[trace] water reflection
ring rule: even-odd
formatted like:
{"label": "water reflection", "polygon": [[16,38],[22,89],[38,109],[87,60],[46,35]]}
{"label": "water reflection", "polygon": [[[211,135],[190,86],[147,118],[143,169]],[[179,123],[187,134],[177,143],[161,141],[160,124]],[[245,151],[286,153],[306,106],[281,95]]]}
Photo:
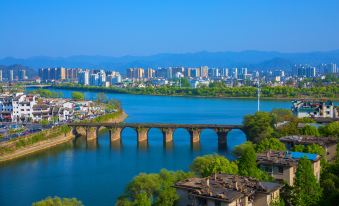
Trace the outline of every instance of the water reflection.
{"label": "water reflection", "polygon": [[118,150],[117,151],[121,150],[123,145],[122,146],[122,142],[120,138],[119,140],[111,141],[110,142],[110,148],[114,150]]}

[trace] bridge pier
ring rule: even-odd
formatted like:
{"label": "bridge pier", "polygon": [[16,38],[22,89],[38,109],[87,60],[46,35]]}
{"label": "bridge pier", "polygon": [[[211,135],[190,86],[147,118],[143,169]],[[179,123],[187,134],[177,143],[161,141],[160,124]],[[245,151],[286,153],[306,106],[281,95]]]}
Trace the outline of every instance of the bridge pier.
{"label": "bridge pier", "polygon": [[163,128],[161,129],[163,136],[163,141],[165,145],[172,142],[173,140],[173,138],[174,128]]}
{"label": "bridge pier", "polygon": [[197,128],[189,128],[188,131],[190,135],[191,144],[200,143],[200,135],[201,129]]}
{"label": "bridge pier", "polygon": [[96,127],[87,127],[86,130],[86,140],[93,140],[97,139],[98,133],[98,128]]}
{"label": "bridge pier", "polygon": [[119,140],[120,142],[121,138],[121,134],[122,128],[118,127],[113,127],[115,128],[110,128],[109,130],[109,134],[111,142],[114,142]]}
{"label": "bridge pier", "polygon": [[149,128],[139,127],[137,129],[136,127],[137,133],[138,143],[144,142],[146,141],[147,143],[148,138],[148,134]]}
{"label": "bridge pier", "polygon": [[220,128],[214,130],[216,131],[218,138],[218,148],[223,150],[227,149],[227,134],[229,131],[228,129]]}

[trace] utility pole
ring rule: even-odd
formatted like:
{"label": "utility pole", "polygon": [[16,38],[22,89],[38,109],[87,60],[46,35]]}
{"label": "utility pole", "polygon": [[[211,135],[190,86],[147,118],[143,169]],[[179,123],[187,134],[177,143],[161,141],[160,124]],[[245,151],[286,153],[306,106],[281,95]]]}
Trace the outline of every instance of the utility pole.
{"label": "utility pole", "polygon": [[257,110],[259,113],[260,109],[260,78],[258,75],[257,93]]}

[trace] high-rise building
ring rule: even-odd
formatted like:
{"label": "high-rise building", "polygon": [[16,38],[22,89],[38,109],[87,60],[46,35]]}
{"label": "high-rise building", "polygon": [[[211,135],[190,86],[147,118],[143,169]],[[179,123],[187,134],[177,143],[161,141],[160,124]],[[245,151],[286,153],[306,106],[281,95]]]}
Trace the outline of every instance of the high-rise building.
{"label": "high-rise building", "polygon": [[98,85],[96,86],[105,86],[106,80],[106,75],[105,71],[101,70],[97,73],[98,75]]}
{"label": "high-rise building", "polygon": [[228,77],[229,75],[229,69],[227,68],[224,68],[220,69],[220,76],[224,77]]}
{"label": "high-rise building", "polygon": [[19,80],[26,80],[27,78],[26,74],[26,70],[25,69],[21,69],[20,71],[19,69],[18,76]]}
{"label": "high-rise building", "polygon": [[201,66],[200,69],[200,76],[204,78],[207,78],[208,76],[208,66]]}
{"label": "high-rise building", "polygon": [[191,77],[200,77],[200,68],[191,68]]}
{"label": "high-rise building", "polygon": [[74,68],[67,68],[65,72],[65,79],[69,81],[73,82],[77,80],[78,74],[80,69]]}
{"label": "high-rise building", "polygon": [[127,78],[133,79],[133,75],[134,71],[133,73],[134,69],[133,68],[129,68],[129,70],[128,68],[126,72]]}
{"label": "high-rise building", "polygon": [[172,67],[168,67],[166,70],[166,78],[169,79],[173,79],[173,74]]}
{"label": "high-rise building", "polygon": [[[173,77],[177,78],[178,74],[178,73],[183,74],[184,74],[184,67],[173,67],[172,69],[171,67],[172,77]],[[179,76],[181,76],[180,74]]]}
{"label": "high-rise building", "polygon": [[316,71],[315,67],[314,67],[307,65],[295,65],[293,68],[293,74],[296,76],[300,77],[304,77],[311,78],[316,76]]}
{"label": "high-rise building", "polygon": [[142,68],[136,68],[134,71],[134,72],[133,76],[137,79],[141,79],[144,78],[144,69]]}
{"label": "high-rise building", "polygon": [[8,80],[10,81],[14,81],[14,71],[13,70],[9,70],[9,76]]}
{"label": "high-rise building", "polygon": [[44,81],[62,81],[66,79],[66,69],[62,67],[58,68],[43,68],[39,69],[39,75],[43,82]]}
{"label": "high-rise building", "polygon": [[0,81],[1,83],[3,78],[2,74],[2,70],[0,70]]}
{"label": "high-rise building", "polygon": [[155,70],[151,68],[148,68],[146,71],[146,78],[148,79],[152,79],[155,75]]}
{"label": "high-rise building", "polygon": [[187,77],[191,77],[191,68],[188,68],[184,70],[184,76]]}
{"label": "high-rise building", "polygon": [[330,63],[332,64],[326,64],[325,67],[324,73],[327,74],[332,74],[339,73],[336,64]]}
{"label": "high-rise building", "polygon": [[233,77],[234,79],[238,79],[238,68],[233,68]]}
{"label": "high-rise building", "polygon": [[79,70],[78,77],[78,83],[82,85],[89,85],[89,70],[81,70],[80,72]]}

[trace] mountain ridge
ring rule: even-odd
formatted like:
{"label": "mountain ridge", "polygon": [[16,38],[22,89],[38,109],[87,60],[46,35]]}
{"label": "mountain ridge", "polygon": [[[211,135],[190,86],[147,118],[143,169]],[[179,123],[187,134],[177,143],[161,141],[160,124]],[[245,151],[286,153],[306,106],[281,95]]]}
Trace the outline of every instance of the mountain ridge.
{"label": "mountain ridge", "polygon": [[119,57],[99,55],[74,55],[67,57],[36,56],[28,58],[23,58],[7,57],[0,59],[0,65],[6,65],[21,64],[36,69],[43,67],[58,67],[62,66],[67,67],[77,67],[95,69],[114,69],[120,71],[124,71],[130,67],[151,67],[155,68],[159,67],[178,66],[189,66],[194,67],[206,65],[212,67],[247,67],[250,69],[257,69],[259,68],[264,70],[272,68],[290,69],[293,64],[306,64],[317,65],[323,63],[335,63],[339,64],[339,50],[306,52],[300,52],[288,53],[273,51],[264,51],[248,50],[246,51],[234,52],[230,51],[220,52],[210,52],[206,51],[182,53],[163,53],[145,56],[136,56],[128,55]]}

